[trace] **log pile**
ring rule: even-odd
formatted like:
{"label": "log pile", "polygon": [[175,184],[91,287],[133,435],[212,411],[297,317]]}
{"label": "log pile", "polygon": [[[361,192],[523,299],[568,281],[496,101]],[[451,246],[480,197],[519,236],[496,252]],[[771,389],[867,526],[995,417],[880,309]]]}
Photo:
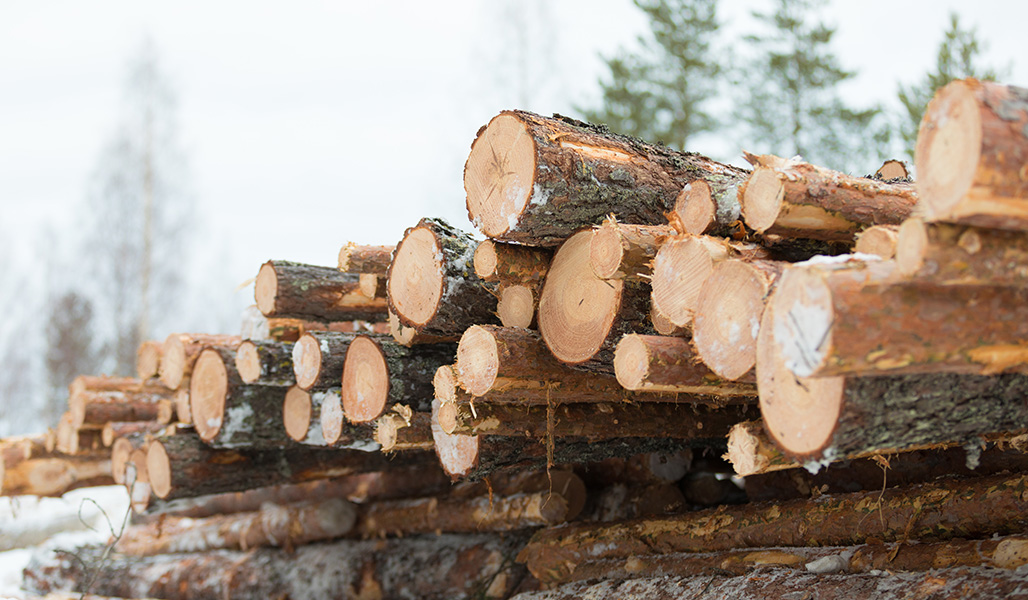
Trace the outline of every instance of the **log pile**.
{"label": "log pile", "polygon": [[[571,119],[506,110],[478,132],[464,171],[468,214],[485,241],[437,218],[421,219],[393,246],[343,245],[335,268],[272,260],[259,267],[254,298],[266,321],[239,336],[180,334],[139,347],[138,379],[82,377],[71,386],[68,412],[53,435],[3,441],[4,493],[58,494],[106,477],[130,488],[135,514],[98,577],[69,556],[39,556],[24,574],[33,592],[86,591],[120,597],[287,596],[556,598],[720,594],[735,597],[787,597],[804,592],[897,597],[934,591],[1001,598],[1024,583],[1028,449],[1028,244],[1025,240],[1028,91],[968,80],[943,88],[928,108],[918,144],[916,186],[901,163],[888,160],[875,175],[859,179],[796,159],[749,155],[752,172],[620,135]],[[46,475],[55,463],[72,475]]]}

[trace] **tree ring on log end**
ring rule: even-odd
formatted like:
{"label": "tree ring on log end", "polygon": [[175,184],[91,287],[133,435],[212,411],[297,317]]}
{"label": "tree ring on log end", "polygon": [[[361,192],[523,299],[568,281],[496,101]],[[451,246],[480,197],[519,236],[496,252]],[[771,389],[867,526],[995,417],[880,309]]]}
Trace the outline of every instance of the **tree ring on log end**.
{"label": "tree ring on log end", "polygon": [[447,434],[453,434],[456,430],[458,426],[458,417],[460,412],[456,404],[451,402],[440,403],[438,414],[438,426]]}
{"label": "tree ring on log end", "polygon": [[714,373],[728,380],[736,380],[750,371],[755,364],[757,339],[767,291],[766,280],[762,279],[745,263],[738,261],[724,261],[715,268],[708,279],[699,297],[693,330],[693,339],[697,350],[704,362]]}
{"label": "tree ring on log end", "polygon": [[283,405],[283,422],[287,434],[292,439],[298,442],[304,441],[310,428],[312,409],[311,397],[309,393],[297,386],[291,386],[286,393]]}
{"label": "tree ring on log end", "polygon": [[499,355],[495,337],[486,329],[478,325],[467,328],[458,345],[456,360],[457,369],[462,387],[473,396],[482,396],[491,390],[498,374],[499,364]]}
{"label": "tree ring on log end", "polygon": [[181,385],[184,373],[186,358],[186,350],[179,334],[171,334],[165,340],[163,346],[161,363],[159,368],[161,382],[170,389],[177,389]]}
{"label": "tree ring on log end", "polygon": [[501,114],[492,119],[480,136],[475,140],[465,166],[464,179],[469,217],[482,233],[490,237],[499,237],[515,227],[530,198],[534,187],[536,150],[535,143],[525,124],[513,115]]}
{"label": "tree ring on log end", "polygon": [[911,275],[917,272],[922,267],[929,241],[925,225],[920,219],[912,218],[905,221],[899,228],[896,246],[896,264],[898,272],[903,275]]}
{"label": "tree ring on log end", "polygon": [[498,264],[498,258],[495,243],[490,240],[485,240],[479,244],[475,251],[473,259],[475,273],[481,279],[486,281],[491,280],[495,276]]}
{"label": "tree ring on log end", "polygon": [[310,334],[304,334],[295,342],[292,353],[294,372],[297,384],[301,389],[309,390],[319,381],[323,357],[319,340]]}
{"label": "tree ring on log end", "polygon": [[781,210],[784,196],[784,187],[776,170],[764,167],[759,167],[753,171],[746,185],[741,204],[745,223],[757,232],[762,233],[773,225]]}
{"label": "tree ring on log end", "polygon": [[432,405],[433,416],[431,425],[434,447],[444,471],[454,479],[466,476],[479,464],[479,436],[472,436],[446,433],[439,425],[439,411],[441,403],[438,399],[434,399]]}
{"label": "tree ring on log end", "polygon": [[322,434],[326,443],[330,445],[339,441],[342,436],[344,421],[344,417],[342,404],[338,395],[334,394],[326,394],[320,409],[320,414]]}
{"label": "tree ring on log end", "polygon": [[786,453],[801,460],[807,457],[818,457],[830,442],[842,410],[844,383],[844,377],[803,378],[796,375],[787,367],[781,346],[773,334],[781,320],[776,316],[777,305],[773,302],[765,308],[758,338],[756,368],[760,407],[766,431]]}
{"label": "tree ring on log end", "polygon": [[360,336],[352,341],[347,350],[343,368],[341,397],[343,412],[349,421],[357,423],[370,422],[381,416],[385,410],[388,398],[390,382],[388,367],[382,351],[370,337]]}
{"label": "tree ring on log end", "polygon": [[227,370],[219,353],[212,349],[205,349],[200,354],[195,363],[190,384],[190,409],[195,429],[201,438],[206,441],[214,439],[219,432],[223,423],[228,387],[228,377]]}
{"label": "tree ring on log end", "polygon": [[590,257],[592,230],[583,230],[568,238],[555,253],[542,290],[537,318],[540,333],[553,355],[564,363],[577,364],[589,360],[600,350],[609,334],[615,318],[619,311],[623,281],[599,279],[592,271]]}
{"label": "tree ring on log end", "polygon": [[271,261],[269,261],[261,266],[255,281],[255,301],[258,308],[263,314],[267,315],[274,314],[278,288],[277,281],[277,274]]}
{"label": "tree ring on log end", "polygon": [[158,441],[151,443],[147,452],[146,460],[147,470],[151,488],[154,494],[161,498],[167,497],[171,490],[171,470],[170,459],[164,446]]}
{"label": "tree ring on log end", "polygon": [[531,287],[523,285],[509,285],[501,287],[500,296],[497,303],[497,314],[500,318],[501,323],[506,327],[530,328],[535,314],[535,297]]}
{"label": "tree ring on log end", "polygon": [[703,286],[713,269],[714,263],[708,245],[698,237],[689,235],[670,239],[662,245],[654,259],[652,283],[652,301],[662,315],[675,325],[681,327],[691,326],[696,305]]}
{"label": "tree ring on log end", "polygon": [[421,227],[412,230],[404,237],[396,251],[388,281],[389,298],[401,318],[417,326],[424,325],[436,314],[442,295],[443,279],[442,250],[433,232],[429,228]]}
{"label": "tree ring on log end", "polygon": [[614,360],[615,373],[618,383],[623,387],[629,390],[636,390],[642,388],[649,372],[649,354],[647,346],[642,342],[637,334],[630,334],[623,337],[619,342],[615,351]]}
{"label": "tree ring on log end", "polygon": [[702,180],[694,180],[685,186],[676,199],[674,211],[678,216],[685,233],[697,235],[702,234],[714,223],[716,214],[716,207],[711,195],[709,184]]}
{"label": "tree ring on log end", "polygon": [[915,153],[915,160],[919,197],[930,216],[943,215],[964,198],[971,187],[978,169],[982,146],[982,116],[974,92],[965,81],[956,81],[942,88],[928,105],[919,131]]}
{"label": "tree ring on log end", "polygon": [[620,268],[624,255],[624,250],[622,243],[621,234],[615,221],[605,221],[603,225],[593,230],[590,249],[590,258],[595,276],[606,279],[613,278]]}
{"label": "tree ring on log end", "polygon": [[252,383],[258,380],[261,374],[261,368],[260,359],[256,345],[252,342],[248,340],[242,342],[237,350],[236,357],[236,368],[241,380],[245,383]]}

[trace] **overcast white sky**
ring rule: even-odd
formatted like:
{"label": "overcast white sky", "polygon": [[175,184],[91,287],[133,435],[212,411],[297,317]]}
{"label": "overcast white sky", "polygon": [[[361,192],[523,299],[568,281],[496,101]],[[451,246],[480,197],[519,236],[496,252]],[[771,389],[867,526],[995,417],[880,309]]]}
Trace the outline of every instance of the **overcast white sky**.
{"label": "overcast white sky", "polygon": [[[36,234],[45,222],[63,231],[70,228],[100,150],[117,124],[126,64],[145,36],[151,36],[178,95],[180,132],[190,163],[202,239],[195,240],[195,249],[221,256],[228,247],[227,264],[219,266],[226,304],[244,305],[250,292],[234,292],[234,286],[255,275],[261,262],[274,257],[330,265],[344,241],[391,245],[422,216],[443,216],[468,229],[461,171],[477,129],[503,108],[526,108],[544,113],[570,113],[597,96],[595,80],[603,71],[597,52],[611,54],[641,33],[646,23],[628,0],[522,1],[530,20],[539,14],[548,21],[549,42],[527,43],[535,71],[529,77],[490,66],[509,65],[518,43],[498,2],[399,0],[384,2],[158,2],[129,0],[88,2],[5,2],[0,9],[0,231],[21,262],[28,264],[39,245]],[[950,11],[957,10],[988,44],[987,62],[1015,67],[1007,82],[1028,85],[1024,23],[1028,22],[1028,2],[988,0],[967,2],[920,0],[835,2],[826,15],[839,28],[834,47],[846,67],[860,70],[860,79],[846,88],[855,103],[894,102],[897,83],[914,81],[930,68]],[[763,1],[724,2],[721,13],[735,31],[747,29],[749,9],[766,5]],[[691,149],[714,155],[727,151],[717,139]]]}

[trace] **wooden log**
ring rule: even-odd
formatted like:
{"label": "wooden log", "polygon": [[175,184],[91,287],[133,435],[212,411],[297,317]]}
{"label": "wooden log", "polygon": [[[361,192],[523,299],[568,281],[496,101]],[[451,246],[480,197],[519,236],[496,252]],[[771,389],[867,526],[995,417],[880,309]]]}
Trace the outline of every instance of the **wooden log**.
{"label": "wooden log", "polygon": [[286,261],[272,260],[261,266],[255,282],[255,298],[258,307],[266,317],[287,317],[327,322],[361,320],[373,322],[385,320],[387,310],[385,298],[368,298],[359,290],[360,278],[358,274],[342,272],[335,268],[310,265]]}
{"label": "wooden log", "polygon": [[168,393],[168,388],[160,381],[156,379],[143,380],[132,377],[112,377],[104,375],[99,376],[91,375],[79,375],[69,385],[69,398],[84,391],[105,392],[115,392]]}
{"label": "wooden log", "polygon": [[590,245],[590,263],[594,274],[601,279],[640,279],[647,280],[651,277],[652,262],[660,246],[669,238],[675,235],[675,229],[666,225],[638,225],[619,223],[613,217],[608,217],[602,224],[594,229]]}
{"label": "wooden log", "polygon": [[502,243],[496,240],[488,239],[478,244],[473,255],[475,273],[483,281],[490,282],[526,284],[531,283],[541,283],[545,278],[553,252],[549,249]]}
{"label": "wooden log", "polygon": [[207,347],[217,347],[236,350],[242,341],[240,336],[214,334],[171,334],[164,340],[162,359],[160,365],[160,381],[171,390],[175,390],[187,382],[192,372],[195,361],[202,350]]}
{"label": "wooden log", "polygon": [[174,406],[171,400],[171,394],[166,390],[160,394],[131,392],[111,392],[83,391],[69,398],[69,415],[72,428],[77,429],[87,426],[102,427],[105,423],[113,421],[145,421],[149,420],[168,423],[174,418]]}
{"label": "wooden log", "polygon": [[205,348],[198,358],[190,384],[189,401],[194,426],[199,437],[212,446],[222,448],[249,448],[254,449],[283,447],[294,443],[286,434],[282,418],[282,405],[288,388],[284,386],[244,385],[235,369],[235,351],[224,347]]}
{"label": "wooden log", "polygon": [[70,413],[65,413],[58,424],[55,450],[59,453],[71,455],[97,454],[102,455],[106,454],[102,440],[102,430],[94,426],[88,426],[88,428],[78,429],[74,425]]}
{"label": "wooden log", "polygon": [[996,286],[956,286],[936,288],[898,284],[894,264],[888,261],[849,261],[829,264],[805,263],[785,270],[771,298],[760,333],[764,344],[768,344],[767,356],[777,355],[791,372],[800,377],[825,377],[845,375],[874,375],[942,372],[993,374],[1028,362],[1028,301],[1028,290]]}
{"label": "wooden log", "polygon": [[178,423],[185,425],[193,425],[192,416],[190,410],[189,391],[188,387],[176,390],[173,401],[175,412],[175,417]]}
{"label": "wooden log", "polygon": [[399,452],[415,450],[424,451],[431,451],[434,446],[431,430],[431,414],[423,412],[412,412],[406,407],[394,407],[394,410],[380,417],[375,424],[375,439],[380,445],[383,452]]}
{"label": "wooden log", "polygon": [[519,284],[504,284],[500,283],[497,307],[497,315],[502,325],[506,327],[537,328],[536,318],[539,295],[541,291],[541,284],[534,286]]}
{"label": "wooden log", "polygon": [[784,263],[774,261],[754,260],[750,261],[726,260],[716,265],[699,294],[692,327],[696,355],[715,375],[727,380],[751,379],[756,362],[757,344],[760,323],[766,302],[784,267]]}
{"label": "wooden log", "polygon": [[327,398],[334,398],[338,402],[339,388],[332,388],[307,391],[295,385],[288,388],[282,406],[282,420],[286,434],[294,441],[314,446],[324,446],[329,445],[325,438],[322,429],[321,409]]}
{"label": "wooden log", "polygon": [[111,447],[116,439],[132,434],[140,433],[145,434],[153,434],[164,429],[167,425],[156,421],[137,421],[121,422],[113,421],[105,424],[101,432],[101,437],[102,445],[106,447]]}
{"label": "wooden log", "polygon": [[699,296],[716,264],[731,259],[766,259],[769,255],[765,249],[748,243],[734,242],[708,236],[683,235],[669,239],[660,247],[653,261],[652,280],[652,306],[678,327],[691,327],[698,304]]}
{"label": "wooden log", "polygon": [[160,341],[151,340],[142,342],[137,350],[136,361],[136,375],[141,380],[145,380],[159,376],[159,367],[164,345]]}
{"label": "wooden log", "polygon": [[343,375],[344,361],[350,344],[359,337],[357,333],[307,332],[297,340],[292,349],[292,362],[296,385],[305,390],[322,389],[338,386]]}
{"label": "wooden log", "polygon": [[131,526],[122,533],[115,545],[117,551],[126,555],[141,556],[182,552],[203,552],[219,549],[235,549],[246,550],[267,546],[293,548],[304,544],[341,537],[352,531],[357,515],[354,505],[341,497],[308,503],[289,505],[266,504],[256,511],[235,513],[208,517],[201,519],[167,516],[158,522]]}
{"label": "wooden log", "polygon": [[149,446],[147,452],[147,467],[153,491],[159,498],[172,499],[243,490],[258,487],[288,483],[297,483],[383,470],[389,466],[423,464],[430,463],[433,457],[428,453],[404,453],[402,461],[390,460],[379,453],[324,448],[296,447],[285,450],[271,450],[261,451],[216,449],[207,445],[196,435],[180,434],[156,438]]}
{"label": "wooden log", "polygon": [[427,334],[421,334],[415,329],[402,324],[396,314],[390,311],[388,323],[388,331],[382,333],[388,333],[400,344],[408,347],[420,344],[427,344],[449,342],[453,341],[453,336],[438,336]]}
{"label": "wooden log", "polygon": [[678,392],[723,398],[722,402],[728,402],[731,397],[753,398],[757,389],[750,383],[751,379],[735,382],[721,378],[700,360],[690,341],[680,337],[630,334],[622,338],[617,347],[614,360],[615,373],[620,384],[630,390],[656,392]]}
{"label": "wooden log", "polygon": [[665,518],[639,520],[610,525],[575,525],[538,532],[517,558],[526,563],[533,574],[542,581],[562,580],[586,559],[626,558],[660,548],[662,552],[706,552],[735,549],[782,546],[845,545],[864,543],[873,538],[883,542],[924,539],[938,540],[1020,532],[1026,523],[1022,495],[1028,488],[1028,477],[1003,475],[969,480],[944,481],[925,485],[772,503],[756,503],[703,510]]}
{"label": "wooden log", "polygon": [[1028,286],[1028,237],[1024,232],[980,228],[942,223],[930,223],[915,218],[906,220],[898,231],[896,262],[898,272],[907,278],[931,285],[957,286],[962,285],[1000,285],[1022,287]]}
{"label": "wooden log", "polygon": [[371,423],[387,412],[396,404],[404,404],[416,412],[428,412],[433,394],[433,377],[438,368],[453,361],[456,349],[453,344],[421,345],[409,348],[383,336],[362,335],[355,338],[346,352],[341,381],[341,396],[344,415],[350,423]]}
{"label": "wooden log", "polygon": [[496,300],[491,285],[478,278],[473,269],[473,258],[477,243],[470,235],[439,219],[426,218],[407,230],[397,249],[388,274],[388,288],[389,308],[404,326],[415,328],[418,333],[456,340],[464,329],[472,324],[498,322],[495,314]]}
{"label": "wooden log", "polygon": [[876,256],[885,260],[893,259],[896,255],[899,236],[899,225],[875,225],[865,229],[856,235],[856,242],[854,246],[854,252],[858,254],[866,254]]}
{"label": "wooden log", "polygon": [[375,426],[371,423],[354,424],[347,421],[345,417],[339,388],[315,398],[320,404],[314,403],[312,411],[318,410],[322,436],[326,445],[342,448],[368,451],[373,452],[380,450],[380,446],[375,440]]}
{"label": "wooden log", "polygon": [[1028,161],[1028,133],[1024,129],[1028,116],[1028,89],[967,79],[952,82],[938,91],[926,109],[919,132],[915,154],[918,188],[925,217],[928,221],[947,221],[988,228],[1025,230],[1028,225],[1028,181],[1023,167]]}
{"label": "wooden log", "polygon": [[918,197],[912,184],[898,183],[893,184],[866,178],[855,177],[796,160],[789,160],[770,155],[757,156],[746,153],[746,158],[756,167],[740,191],[742,213],[747,225],[757,232],[793,237],[852,242],[856,233],[870,225],[899,224],[911,215]]}
{"label": "wooden log", "polygon": [[244,340],[237,350],[235,362],[237,371],[243,383],[252,384],[257,383],[275,385],[292,385],[295,381],[295,375],[293,367],[293,343],[287,342]]}
{"label": "wooden log", "polygon": [[112,477],[115,483],[121,485],[126,483],[126,471],[128,466],[132,459],[132,455],[133,451],[143,447],[147,440],[147,436],[142,433],[131,433],[118,438],[112,443],[110,456],[111,460],[111,465]]}
{"label": "wooden log", "polygon": [[92,455],[76,456],[61,456],[53,455],[48,457],[29,458],[9,466],[5,464],[0,485],[0,495],[5,496],[31,495],[36,496],[60,496],[69,491],[76,489],[114,484],[109,457]]}
{"label": "wooden log", "polygon": [[268,338],[272,341],[294,343],[304,334],[310,331],[330,331],[344,333],[390,333],[390,325],[386,322],[370,322],[362,320],[352,320],[327,322],[288,318],[268,318],[269,328]]}
{"label": "wooden log", "polygon": [[338,270],[351,273],[383,275],[387,273],[395,247],[386,245],[359,245],[353,242],[349,242],[340,249],[338,257]]}
{"label": "wooden log", "polygon": [[537,316],[540,333],[547,346],[555,357],[562,362],[579,368],[600,373],[613,374],[613,351],[618,340],[627,333],[653,333],[649,320],[649,287],[641,281],[601,279],[594,274],[590,262],[592,230],[583,230],[571,236],[556,252],[542,290]]}
{"label": "wooden log", "polygon": [[487,237],[536,246],[556,246],[582,227],[594,225],[611,213],[621,222],[656,225],[667,224],[665,213],[671,210],[686,184],[699,179],[718,185],[725,179],[735,180],[742,171],[695,154],[686,154],[612,133],[603,128],[562,117],[547,118],[523,111],[503,111],[478,133],[465,167],[464,177],[469,217]]}
{"label": "wooden log", "polygon": [[681,233],[727,236],[739,231],[741,208],[739,201],[739,188],[749,174],[741,169],[733,174],[729,174],[715,182],[696,180],[685,185],[676,200],[673,212],[669,216],[669,221]]}
{"label": "wooden log", "polygon": [[680,327],[674,324],[654,306],[651,305],[650,317],[650,321],[653,328],[658,335],[668,336],[691,337],[691,327]]}
{"label": "wooden log", "polygon": [[881,167],[876,171],[873,177],[875,179],[891,182],[895,180],[910,180],[909,172],[906,163],[902,161],[894,159],[885,160]]}

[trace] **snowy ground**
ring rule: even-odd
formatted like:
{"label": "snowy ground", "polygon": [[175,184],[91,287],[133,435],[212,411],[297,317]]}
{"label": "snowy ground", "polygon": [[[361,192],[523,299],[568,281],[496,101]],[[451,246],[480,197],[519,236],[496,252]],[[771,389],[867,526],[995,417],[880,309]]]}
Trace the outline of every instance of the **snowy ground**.
{"label": "snowy ground", "polygon": [[112,529],[119,532],[126,519],[128,509],[128,496],[123,486],[107,486],[75,490],[60,498],[12,497],[0,497],[0,599],[25,597],[21,590],[22,571],[34,552],[50,549],[71,549],[85,544],[106,543],[112,536]]}

